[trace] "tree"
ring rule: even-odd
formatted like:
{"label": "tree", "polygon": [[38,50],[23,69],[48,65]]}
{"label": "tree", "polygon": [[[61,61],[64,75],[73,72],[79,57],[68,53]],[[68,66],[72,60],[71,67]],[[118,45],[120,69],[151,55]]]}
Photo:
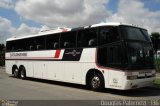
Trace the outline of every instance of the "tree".
{"label": "tree", "polygon": [[159,43],[160,41],[160,33],[156,32],[155,32],[151,34],[151,38],[153,43],[153,47],[155,51],[156,61],[155,59],[156,64],[155,64],[157,72],[158,71],[160,71],[159,64],[160,66],[159,61],[159,59],[157,59],[157,51],[160,47]]}
{"label": "tree", "polygon": [[5,49],[5,45],[4,44],[0,44],[0,51],[3,51]]}
{"label": "tree", "polygon": [[5,45],[4,44],[0,44],[0,66],[3,66],[5,63]]}
{"label": "tree", "polygon": [[160,33],[156,32],[154,32],[151,34],[151,38],[153,43],[153,47],[156,53],[157,53],[158,47],[159,44],[158,44],[160,40]]}

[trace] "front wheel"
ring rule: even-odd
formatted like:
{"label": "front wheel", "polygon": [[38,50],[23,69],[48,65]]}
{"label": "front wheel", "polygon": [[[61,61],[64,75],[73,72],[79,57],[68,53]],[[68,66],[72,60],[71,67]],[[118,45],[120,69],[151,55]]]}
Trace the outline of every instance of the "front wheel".
{"label": "front wheel", "polygon": [[96,73],[90,77],[90,88],[95,91],[102,91],[104,88],[104,80],[102,75]]}
{"label": "front wheel", "polygon": [[25,78],[26,80],[26,71],[24,67],[21,67],[20,70],[20,78],[24,80]]}

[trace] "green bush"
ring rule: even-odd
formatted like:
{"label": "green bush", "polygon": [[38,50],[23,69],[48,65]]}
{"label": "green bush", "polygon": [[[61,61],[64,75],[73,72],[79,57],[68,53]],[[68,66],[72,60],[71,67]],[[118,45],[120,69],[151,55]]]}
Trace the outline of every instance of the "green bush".
{"label": "green bush", "polygon": [[5,54],[2,50],[0,53],[0,66],[4,66],[5,64]]}
{"label": "green bush", "polygon": [[154,83],[157,87],[160,87],[160,79],[158,78],[157,77]]}
{"label": "green bush", "polygon": [[5,64],[5,45],[4,44],[0,44],[0,66],[4,66]]}
{"label": "green bush", "polygon": [[157,72],[160,72],[160,58],[156,59],[155,60],[155,68]]}

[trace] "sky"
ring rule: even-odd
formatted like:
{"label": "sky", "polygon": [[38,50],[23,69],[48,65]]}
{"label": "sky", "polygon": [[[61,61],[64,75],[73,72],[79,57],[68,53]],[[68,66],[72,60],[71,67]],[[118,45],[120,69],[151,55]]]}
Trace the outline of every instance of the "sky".
{"label": "sky", "polygon": [[118,22],[132,24],[140,26],[147,29],[149,33],[156,32],[160,32],[160,0],[0,0],[0,43],[5,43],[6,38],[24,36],[38,33],[39,31],[47,29],[53,29],[57,27],[76,27],[89,25],[107,22]]}

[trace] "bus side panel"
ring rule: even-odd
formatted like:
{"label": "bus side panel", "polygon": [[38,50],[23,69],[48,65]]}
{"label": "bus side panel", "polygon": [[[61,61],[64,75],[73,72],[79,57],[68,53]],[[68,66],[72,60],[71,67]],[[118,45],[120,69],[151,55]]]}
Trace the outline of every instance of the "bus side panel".
{"label": "bus side panel", "polygon": [[34,77],[37,78],[43,78],[43,73],[45,70],[46,66],[44,62],[42,61],[36,61],[36,63],[35,61],[33,65],[34,67]]}
{"label": "bus side panel", "polygon": [[65,74],[65,78],[68,82],[72,82],[81,83],[81,63],[77,62],[65,62],[63,63],[64,65]]}
{"label": "bus side panel", "polygon": [[[13,62],[12,64],[10,60],[5,60],[5,69],[6,73],[11,74],[12,74],[12,66]],[[8,53],[5,54],[5,59],[7,59],[7,57],[10,57],[10,54]]]}
{"label": "bus side panel", "polygon": [[81,54],[80,62],[86,63],[90,62],[89,63],[91,62],[95,62],[96,56],[95,58],[96,54],[95,55],[96,51],[96,48],[86,48],[88,49],[83,49],[82,56]]}
{"label": "bus side panel", "polygon": [[62,63],[63,62],[57,61],[50,61],[48,62],[47,63],[47,71],[45,72],[47,72],[46,76],[47,74],[46,79],[54,80],[57,80],[62,81],[64,78],[64,67]]}
{"label": "bus side panel", "polygon": [[[64,63],[63,65],[61,61],[56,62],[55,60],[54,62],[54,70],[55,76],[57,80],[61,80],[64,79],[65,72],[64,65]],[[52,66],[53,66],[53,65],[52,64]]]}
{"label": "bus side panel", "polygon": [[95,55],[96,51],[96,48],[86,48],[88,49],[83,49],[83,50],[80,61],[81,65],[82,75],[81,77],[82,79],[81,83],[82,82],[81,84],[86,84],[86,78],[87,72],[91,69],[95,69],[96,67],[95,61],[96,57],[95,58],[96,54]]}
{"label": "bus side panel", "polygon": [[12,67],[14,63],[14,61],[8,60],[6,60],[5,63],[6,65],[5,66],[6,70],[5,68],[6,72],[6,73],[11,74],[12,74]]}
{"label": "bus side panel", "polygon": [[29,77],[33,77],[34,75],[34,74],[33,61],[27,61],[26,63],[26,67],[24,66],[26,69],[26,76]]}

